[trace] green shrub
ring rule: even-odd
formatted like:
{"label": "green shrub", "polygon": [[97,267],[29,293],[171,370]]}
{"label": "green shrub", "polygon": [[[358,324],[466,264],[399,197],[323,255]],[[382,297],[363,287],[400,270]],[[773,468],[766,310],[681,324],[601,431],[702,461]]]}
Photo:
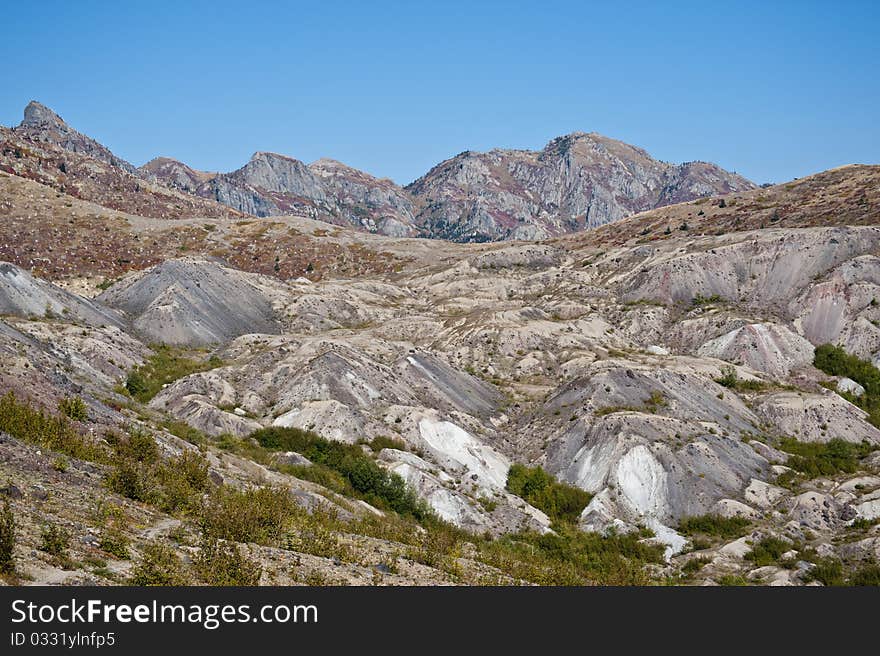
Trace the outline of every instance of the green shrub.
{"label": "green shrub", "polygon": [[508,491],[520,497],[533,506],[545,512],[548,516],[557,521],[576,522],[581,513],[593,497],[587,492],[574,486],[558,481],[540,467],[528,467],[515,463],[510,467],[506,487]]}
{"label": "green shrub", "polygon": [[186,451],[179,456],[159,465],[156,470],[157,495],[158,499],[156,505],[165,512],[171,513],[196,510],[202,493],[209,488],[208,463],[200,454]]}
{"label": "green shrub", "polygon": [[136,586],[179,586],[188,585],[190,581],[177,554],[167,545],[155,541],[147,544],[144,548],[141,560],[134,569],[130,578],[129,583]]}
{"label": "green shrub", "polygon": [[679,522],[679,532],[688,536],[702,535],[728,539],[742,537],[751,525],[751,521],[742,517],[733,517],[727,518],[714,514],[686,517]]}
{"label": "green shrub", "polygon": [[696,557],[688,560],[681,568],[683,575],[691,576],[708,564],[712,562],[712,558]]}
{"label": "green shrub", "polygon": [[696,306],[714,304],[721,303],[724,299],[717,294],[713,294],[709,296],[704,296],[700,294],[696,294],[692,299],[692,304]]}
{"label": "green shrub", "polygon": [[65,415],[50,415],[32,407],[28,403],[18,401],[14,393],[10,392],[0,398],[0,430],[8,433],[17,439],[37,445],[45,449],[62,453],[75,458],[97,462],[109,462],[109,455],[106,449],[96,441],[79,433],[76,427]]}
{"label": "green shrub", "polygon": [[564,524],[554,533],[543,535],[532,533],[508,535],[481,545],[480,555],[482,561],[503,571],[512,577],[543,585],[578,585],[593,584],[616,585],[644,585],[652,581],[646,570],[647,563],[664,563],[664,546],[645,542],[646,533],[632,533],[620,534],[612,532],[607,535],[582,532]]}
{"label": "green shrub", "polygon": [[386,436],[377,436],[371,441],[367,443],[373,451],[377,453],[386,448],[407,451],[407,446],[403,441],[399,439]]}
{"label": "green shrub", "polygon": [[849,584],[853,586],[880,586],[880,565],[872,563],[868,563],[863,565],[853,573],[849,580]]}
{"label": "green shrub", "polygon": [[16,539],[15,532],[15,519],[8,499],[4,501],[3,509],[0,513],[0,573],[12,573],[15,569],[15,562],[14,551]]}
{"label": "green shrub", "polygon": [[835,558],[818,559],[813,568],[806,574],[806,581],[818,581],[827,586],[837,586],[844,585],[844,570],[842,562]]}
{"label": "green shrub", "polygon": [[99,548],[109,554],[120,560],[128,560],[130,556],[128,539],[120,528],[111,525],[104,528],[101,533],[99,539]]}
{"label": "green shrub", "polygon": [[720,577],[717,581],[721,586],[747,586],[751,585],[751,581],[740,575],[728,574]]}
{"label": "green shrub", "polygon": [[70,542],[70,536],[68,532],[62,528],[54,524],[49,524],[44,527],[41,533],[41,543],[39,549],[57,558],[65,558]]}
{"label": "green shrub", "polygon": [[206,360],[189,357],[185,351],[164,345],[153,346],[153,353],[144,364],[131,371],[126,379],[125,388],[132,397],[141,402],[145,403],[152,399],[165,385],[190,374],[209,370],[223,365],[222,361],[214,355]]}
{"label": "green shrub", "polygon": [[88,408],[84,401],[78,396],[66,398],[59,402],[59,408],[60,412],[69,418],[78,421],[85,422],[88,418]]}
{"label": "green shrub", "polygon": [[721,368],[722,376],[713,381],[725,387],[739,391],[761,391],[767,388],[767,384],[762,381],[754,380],[740,379],[734,366],[725,366]]}
{"label": "green shrub", "polygon": [[262,571],[261,566],[245,557],[237,544],[226,542],[222,542],[215,538],[206,538],[202,543],[199,552],[193,561],[194,571],[201,581],[211,586],[253,586],[258,585]]}
{"label": "green shrub", "polygon": [[793,548],[792,544],[782,539],[770,536],[764,538],[752,546],[752,550],[745,556],[745,559],[754,562],[757,567],[778,564],[783,554]]}
{"label": "green shrub", "polygon": [[783,438],[780,442],[780,448],[791,455],[786,462],[786,465],[809,478],[834,475],[840,473],[854,473],[859,468],[859,460],[872,452],[876,447],[866,442],[856,444],[836,438],[826,443],[803,442],[790,438]]}
{"label": "green shrub", "polygon": [[162,510],[169,513],[197,509],[201,493],[208,489],[209,481],[207,461],[199,454],[191,451],[185,451],[179,456],[164,460],[160,458],[158,446],[152,436],[142,431],[133,431],[127,436],[114,436],[112,440],[115,454],[115,464],[105,479],[109,489],[130,499],[155,505]]}
{"label": "green shrub", "polygon": [[287,489],[266,487],[243,490],[237,490],[227,486],[222,486],[215,489],[201,509],[200,523],[203,534],[208,537],[239,542],[253,542],[261,544],[277,544],[283,536],[290,516],[298,510]]}
{"label": "green shrub", "polygon": [[402,515],[409,515],[421,520],[432,514],[430,509],[405,482],[400,476],[381,467],[360,446],[327,440],[313,433],[294,428],[272,427],[256,431],[249,436],[266,449],[297,452],[309,459],[313,463],[330,469],[341,475],[358,495],[378,507],[392,510]]}
{"label": "green shrub", "polygon": [[847,393],[841,393],[842,396],[868,413],[870,422],[880,428],[880,369],[874,366],[871,362],[846,353],[842,348],[828,344],[824,344],[817,347],[814,354],[814,366],[829,375],[847,377],[860,384],[865,390],[864,395],[858,396]]}

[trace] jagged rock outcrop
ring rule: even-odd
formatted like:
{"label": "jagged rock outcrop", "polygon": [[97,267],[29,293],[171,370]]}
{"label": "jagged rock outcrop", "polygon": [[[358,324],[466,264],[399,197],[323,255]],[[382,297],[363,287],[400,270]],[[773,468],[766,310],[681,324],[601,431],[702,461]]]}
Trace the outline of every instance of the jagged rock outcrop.
{"label": "jagged rock outcrop", "polygon": [[70,152],[81,154],[106,163],[137,176],[139,172],[133,165],[113,154],[110,150],[93,139],[77,131],[70,126],[56,113],[44,105],[36,101],[32,101],[24,108],[24,117],[21,123],[14,129],[16,133],[36,141],[45,142],[57,145]]}
{"label": "jagged rock outcrop", "polygon": [[752,189],[754,184],[709,163],[692,163],[676,166],[654,160],[643,150],[597,134],[574,133],[552,140],[542,151],[496,150],[485,153],[467,151],[441,163],[406,188],[417,200],[417,222],[424,235],[460,241],[489,241],[501,239],[539,239],[609,223],[638,212],[707,195]]}
{"label": "jagged rock outcrop", "polygon": [[348,224],[361,227],[369,231],[396,237],[407,237],[416,235],[414,225],[413,204],[408,194],[391,180],[374,178],[368,174],[331,159],[321,159],[309,165],[309,169],[319,178],[327,192],[335,201],[338,213]]}
{"label": "jagged rock outcrop", "polygon": [[328,197],[320,182],[304,163],[293,158],[268,152],[256,152],[245,166],[233,172],[219,174],[199,186],[195,192],[202,196],[213,199],[246,213],[258,216],[289,214],[299,214],[316,218],[329,216],[335,209],[335,204]]}

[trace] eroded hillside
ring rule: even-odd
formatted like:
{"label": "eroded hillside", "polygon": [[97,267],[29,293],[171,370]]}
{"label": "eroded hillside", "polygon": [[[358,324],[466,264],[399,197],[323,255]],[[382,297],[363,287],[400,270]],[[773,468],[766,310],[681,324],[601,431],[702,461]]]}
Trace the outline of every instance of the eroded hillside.
{"label": "eroded hillside", "polygon": [[[165,568],[184,579],[208,581],[218,562],[250,581],[378,583],[851,583],[875,580],[880,552],[880,412],[880,327],[880,233],[876,196],[877,167],[848,167],[786,185],[678,205],[552,242],[466,245],[379,237],[296,218],[162,220],[115,214],[12,176],[4,176],[2,257],[10,261],[0,277],[0,385],[5,391],[1,472],[21,529],[17,553],[22,580],[113,583]],[[49,525],[70,535],[64,558],[42,547]],[[102,256],[126,244],[130,258]]]}

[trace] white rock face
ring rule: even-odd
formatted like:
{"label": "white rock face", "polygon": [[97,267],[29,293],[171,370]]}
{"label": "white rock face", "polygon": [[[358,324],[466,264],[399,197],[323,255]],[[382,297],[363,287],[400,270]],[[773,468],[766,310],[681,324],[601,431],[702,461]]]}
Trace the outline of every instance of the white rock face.
{"label": "white rock face", "polygon": [[865,388],[854,380],[846,377],[841,377],[837,383],[836,388],[839,392],[848,393],[858,397],[865,395]]}
{"label": "white rock face", "polygon": [[439,460],[449,462],[453,468],[463,470],[463,474],[483,487],[499,490],[505,487],[510,463],[506,458],[491,448],[481,443],[466,431],[453,423],[424,416],[418,423],[419,434],[428,448]]}
{"label": "white rock face", "polygon": [[712,511],[723,517],[731,518],[732,517],[742,517],[753,520],[760,518],[760,514],[756,510],[741,502],[733,499],[722,499],[715,504]]}
{"label": "white rock face", "polygon": [[859,503],[854,504],[854,508],[859,517],[869,520],[880,518],[880,489],[865,495],[859,499]]}
{"label": "white rock face", "polygon": [[617,484],[621,494],[620,501],[630,510],[638,516],[644,515],[653,516],[662,515],[668,508],[666,501],[666,491],[667,475],[662,466],[645,445],[637,445],[618,460],[615,475]]}
{"label": "white rock face", "polygon": [[655,345],[648,345],[645,350],[649,353],[653,355],[665,356],[669,354],[669,350],[661,346]]}
{"label": "white rock face", "polygon": [[744,497],[746,502],[763,509],[768,509],[772,507],[781,499],[785,496],[785,490],[781,488],[757,479],[752,479],[744,492]]}

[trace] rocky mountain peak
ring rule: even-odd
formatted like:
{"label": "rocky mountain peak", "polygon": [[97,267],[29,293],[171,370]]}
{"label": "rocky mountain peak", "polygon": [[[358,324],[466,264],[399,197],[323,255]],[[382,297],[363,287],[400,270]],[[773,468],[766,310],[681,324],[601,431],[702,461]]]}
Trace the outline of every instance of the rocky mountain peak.
{"label": "rocky mountain peak", "polygon": [[67,131],[71,129],[62,118],[52,110],[38,101],[33,100],[24,108],[24,117],[19,127],[40,126],[48,126]]}
{"label": "rocky mountain peak", "polygon": [[133,175],[138,176],[138,171],[132,164],[118,157],[107,148],[90,137],[79,132],[66,123],[61,117],[48,107],[36,101],[32,101],[25,107],[23,120],[15,130],[17,134],[36,141],[49,143],[73,153],[83,154],[111,165]]}

